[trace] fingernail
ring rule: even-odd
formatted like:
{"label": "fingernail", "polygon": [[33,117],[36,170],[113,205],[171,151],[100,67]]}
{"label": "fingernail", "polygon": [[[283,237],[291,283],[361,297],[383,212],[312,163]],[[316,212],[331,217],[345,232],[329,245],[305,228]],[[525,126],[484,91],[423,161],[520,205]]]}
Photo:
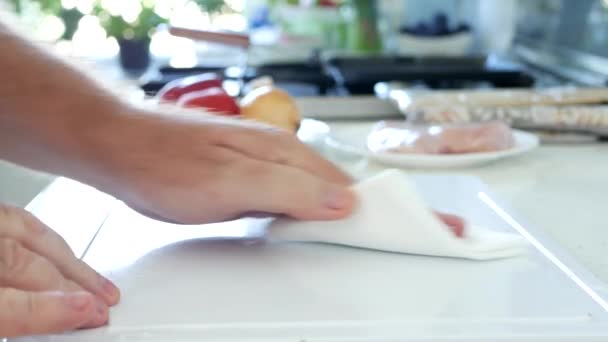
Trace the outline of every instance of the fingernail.
{"label": "fingernail", "polygon": [[92,314],[90,320],[79,328],[84,329],[97,328],[108,324],[109,320],[109,310],[106,304],[101,300],[97,299],[95,302],[95,310]]}
{"label": "fingernail", "polygon": [[99,300],[97,300],[96,303],[96,310],[98,314],[103,315],[107,310],[107,306],[103,301]]}
{"label": "fingernail", "polygon": [[324,206],[330,209],[338,210],[339,209],[344,209],[350,205],[352,196],[349,190],[346,189],[346,188],[335,185],[331,185],[326,195],[324,202]]}
{"label": "fingernail", "polygon": [[108,309],[107,305],[101,301],[97,301],[97,314],[98,320],[99,318],[98,324],[105,324],[109,321]]}
{"label": "fingernail", "polygon": [[118,291],[118,289],[111,281],[107,279],[102,277],[102,288],[105,294],[109,296],[114,297]]}
{"label": "fingernail", "polygon": [[78,311],[84,311],[90,305],[92,298],[90,294],[83,292],[76,292],[75,293],[71,293],[64,295],[68,305],[69,305],[74,309]]}

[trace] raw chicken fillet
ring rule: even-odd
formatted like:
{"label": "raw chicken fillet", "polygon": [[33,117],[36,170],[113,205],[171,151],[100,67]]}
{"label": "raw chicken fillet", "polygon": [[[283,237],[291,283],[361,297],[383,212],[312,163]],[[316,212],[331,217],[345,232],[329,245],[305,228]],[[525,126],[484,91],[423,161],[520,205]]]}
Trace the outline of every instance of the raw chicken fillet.
{"label": "raw chicken fillet", "polygon": [[409,153],[426,154],[458,154],[488,152],[498,151],[513,148],[516,143],[511,128],[502,122],[491,122],[459,125],[437,126],[424,126],[414,125],[403,122],[383,122],[377,124],[368,137],[368,148],[373,152]]}

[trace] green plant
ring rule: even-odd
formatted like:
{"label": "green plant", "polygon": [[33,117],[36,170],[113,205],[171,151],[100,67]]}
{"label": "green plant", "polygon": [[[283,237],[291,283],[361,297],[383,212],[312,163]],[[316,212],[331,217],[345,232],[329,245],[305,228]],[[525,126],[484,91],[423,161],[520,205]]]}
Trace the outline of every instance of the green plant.
{"label": "green plant", "polygon": [[63,8],[61,0],[8,0],[9,3],[16,14],[32,17],[32,12],[36,18],[48,16],[57,16],[63,21],[65,28],[64,35],[60,38],[71,39],[77,29],[79,20],[84,16],[81,12],[74,8],[68,9]]}
{"label": "green plant", "polygon": [[84,15],[80,11],[75,8],[70,9],[66,9],[62,8],[59,16],[63,22],[65,27],[64,33],[62,37],[64,39],[71,40],[76,32],[78,28],[78,24],[80,20]]}
{"label": "green plant", "polygon": [[[153,30],[160,25],[168,22],[168,20],[158,15],[154,10],[155,1],[147,0],[141,0],[142,11],[134,22],[128,22],[121,16],[115,16],[110,14],[98,4],[94,13],[99,19],[102,26],[106,31],[108,35],[117,39],[148,40]],[[223,0],[193,0],[202,10],[211,13],[221,12],[229,9]]]}
{"label": "green plant", "polygon": [[152,31],[160,25],[167,22],[167,19],[160,16],[154,11],[154,8],[149,1],[142,1],[142,9],[137,18],[134,22],[128,22],[121,16],[116,16],[112,15],[100,6],[96,6],[94,13],[99,19],[101,25],[106,31],[107,35],[117,39],[138,40],[149,40]]}
{"label": "green plant", "polygon": [[194,1],[201,9],[202,10],[209,13],[215,13],[220,12],[226,9],[226,3],[222,0],[194,0]]}
{"label": "green plant", "polygon": [[[33,2],[37,3],[40,8],[44,13],[51,14],[55,14],[59,13],[62,7],[60,0],[36,0]],[[10,0],[16,13],[21,14],[23,10],[23,0]]]}
{"label": "green plant", "polygon": [[[129,22],[119,15],[113,15],[101,5],[101,0],[96,0],[93,12],[92,14],[98,17],[101,25],[106,31],[107,35],[118,39],[141,40],[147,40],[154,29],[160,25],[169,22],[166,18],[159,16],[154,9],[156,0],[139,0],[142,9],[137,18],[133,22]],[[62,8],[62,0],[9,0],[16,13],[22,15],[26,9],[33,5],[38,8],[43,15],[55,15],[63,20],[65,27],[65,32],[62,38],[67,39],[71,39],[78,27],[78,22],[85,15],[75,8],[69,9]],[[232,10],[223,0],[190,0],[198,5],[201,10],[209,13],[228,12]]]}

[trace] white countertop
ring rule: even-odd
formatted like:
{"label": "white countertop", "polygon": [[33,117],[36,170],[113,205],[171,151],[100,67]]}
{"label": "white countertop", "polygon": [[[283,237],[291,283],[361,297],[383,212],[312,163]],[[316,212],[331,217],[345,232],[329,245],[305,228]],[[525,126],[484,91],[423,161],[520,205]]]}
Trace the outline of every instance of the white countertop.
{"label": "white countertop", "polygon": [[[434,258],[314,245],[215,239],[221,236],[239,237],[249,230],[246,220],[206,226],[202,229],[159,222],[138,215],[114,199],[76,182],[60,178],[27,207],[60,233],[84,260],[116,282],[123,291],[123,301],[112,310],[113,321],[109,327],[49,338],[53,341],[117,341],[128,340],[159,341],[177,337],[187,341],[208,337],[225,340],[293,340],[438,341],[468,340],[536,341],[540,337],[562,341],[604,340],[608,334],[608,286],[608,263],[605,255],[608,233],[603,227],[608,220],[603,199],[608,186],[604,176],[608,170],[608,145],[544,146],[528,154],[476,168],[438,171],[412,170],[421,194],[432,207],[462,214],[473,222],[495,229],[524,231],[531,248],[525,256],[491,262],[475,262],[459,259]],[[374,173],[384,167],[323,148],[323,153],[357,176]],[[361,123],[333,123],[332,130],[348,133]]]}
{"label": "white countertop", "polygon": [[[528,223],[545,231],[581,263],[603,281],[608,282],[608,143],[557,145],[544,145],[537,149],[521,156],[502,160],[485,166],[461,169],[438,170],[414,170],[412,172],[430,174],[465,174],[479,177],[498,197]],[[332,130],[348,131],[357,125],[352,123],[332,123]],[[366,167],[374,170],[383,167],[379,165],[373,164]]]}
{"label": "white countertop", "polygon": [[525,156],[497,163],[487,167],[467,171],[467,173],[480,177],[498,196],[530,224],[544,230],[583,264],[605,282],[608,282],[608,145],[595,146],[546,146]]}
{"label": "white countertop", "polygon": [[[464,169],[436,170],[416,170],[412,172],[428,174],[460,174],[477,176],[507,205],[528,224],[543,230],[603,282],[608,283],[608,214],[606,203],[608,199],[608,144],[543,146],[525,155],[500,161],[484,166]],[[91,190],[60,178],[30,205],[29,209],[40,215],[66,238],[79,255],[84,251],[89,240],[95,233],[101,222],[94,223],[90,226],[83,224],[87,217],[94,217],[99,222],[111,202],[106,196],[92,195]],[[354,160],[348,165],[371,172],[380,170],[382,166]],[[333,130],[349,130],[354,124],[341,122],[331,124]],[[84,215],[74,215],[74,206]],[[327,156],[335,160],[334,153]]]}

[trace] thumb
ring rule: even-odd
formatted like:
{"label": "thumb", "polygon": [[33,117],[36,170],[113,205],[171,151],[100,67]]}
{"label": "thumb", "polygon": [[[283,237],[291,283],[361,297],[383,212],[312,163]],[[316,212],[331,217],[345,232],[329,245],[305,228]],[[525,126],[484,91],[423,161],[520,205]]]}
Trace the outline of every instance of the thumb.
{"label": "thumb", "polygon": [[58,333],[76,329],[98,319],[97,301],[93,295],[86,292],[29,292],[13,289],[0,289],[0,335],[10,337]]}

